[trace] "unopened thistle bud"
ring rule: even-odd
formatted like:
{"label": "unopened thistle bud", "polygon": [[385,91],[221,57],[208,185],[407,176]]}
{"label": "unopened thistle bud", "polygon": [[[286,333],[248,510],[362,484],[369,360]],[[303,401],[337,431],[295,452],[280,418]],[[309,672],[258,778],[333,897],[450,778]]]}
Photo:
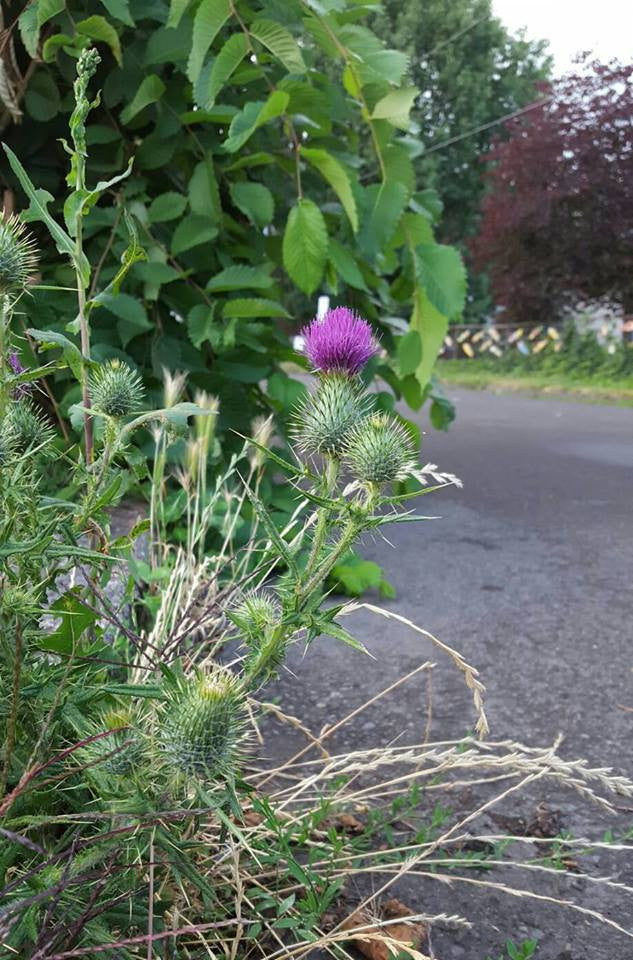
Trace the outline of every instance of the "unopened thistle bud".
{"label": "unopened thistle bud", "polygon": [[9,406],[3,421],[1,431],[5,439],[13,450],[19,453],[48,444],[53,436],[53,429],[31,400],[21,398],[16,400]]}
{"label": "unopened thistle bud", "polygon": [[344,449],[343,458],[355,479],[362,483],[381,485],[405,479],[415,467],[415,460],[409,436],[402,426],[383,413],[377,413],[365,419],[350,432]]}
{"label": "unopened thistle bud", "polygon": [[26,228],[18,216],[12,215],[6,219],[0,219],[0,297],[6,295],[12,297],[20,294],[25,290],[33,274],[37,264],[36,248],[33,238],[27,233]]}
{"label": "unopened thistle bud", "polygon": [[240,680],[223,667],[215,666],[210,674],[183,681],[177,692],[173,694],[160,719],[158,735],[160,749],[165,761],[179,773],[207,779],[229,777],[236,771],[243,757],[247,740],[249,715],[244,687]]}
{"label": "unopened thistle bud", "polygon": [[358,379],[342,374],[328,374],[320,379],[317,390],[303,400],[295,417],[294,433],[302,450],[310,454],[322,453],[337,456],[342,452],[347,436],[354,426],[367,415],[371,402],[362,384]]}
{"label": "unopened thistle bud", "polygon": [[92,405],[96,411],[114,418],[126,416],[137,412],[143,399],[144,392],[140,377],[128,365],[117,359],[113,359],[97,370],[90,378],[89,387]]}
{"label": "unopened thistle bud", "polygon": [[276,599],[272,594],[259,590],[250,590],[241,597],[229,612],[229,617],[242,631],[247,641],[255,644],[265,633],[269,629],[278,623],[280,616],[280,607]]}
{"label": "unopened thistle bud", "polygon": [[138,717],[130,711],[124,710],[107,711],[100,720],[92,728],[93,735],[108,731],[112,733],[86,744],[81,750],[81,758],[87,763],[96,765],[109,774],[116,776],[127,776],[137,768],[143,757],[143,741],[138,726]]}

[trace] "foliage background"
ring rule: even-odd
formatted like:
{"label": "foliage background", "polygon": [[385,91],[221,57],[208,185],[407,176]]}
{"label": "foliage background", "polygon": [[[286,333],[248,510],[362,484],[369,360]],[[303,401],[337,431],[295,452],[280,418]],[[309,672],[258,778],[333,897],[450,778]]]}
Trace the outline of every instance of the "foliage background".
{"label": "foliage background", "polygon": [[[421,187],[413,162],[419,144],[408,133],[408,114],[417,94],[409,80],[407,55],[387,48],[364,24],[372,7],[356,0],[266,0],[250,4],[228,0],[37,0],[10,4],[4,14],[10,43],[5,42],[4,73],[15,102],[5,93],[4,136],[59,217],[67,159],[62,140],[72,105],[71,86],[77,52],[86,43],[96,43],[103,59],[92,89],[102,88],[101,100],[87,126],[88,184],[111,179],[133,162],[129,175],[87,213],[84,234],[89,260],[100,265],[91,295],[100,307],[92,313],[94,358],[121,357],[140,369],[151,389],[158,391],[162,366],[188,372],[190,384],[220,396],[219,434],[226,451],[233,443],[230,430],[242,429],[260,412],[287,413],[304,388],[281,368],[291,357],[288,335],[313,315],[316,293],[326,292],[359,310],[376,325],[388,356],[374,363],[367,376],[381,376],[392,390],[379,392],[378,404],[390,408],[401,395],[415,409],[432,393],[431,419],[445,427],[452,416],[450,405],[430,383],[434,360],[448,321],[461,313],[465,292],[465,273],[457,251],[435,241],[434,228],[443,208],[435,192]],[[35,290],[24,325],[73,332],[73,291]],[[43,239],[42,282],[72,287],[70,269]],[[61,373],[53,387],[63,415],[79,397]],[[135,260],[122,293],[106,289],[125,256]],[[1,177],[23,203],[6,163]]]}

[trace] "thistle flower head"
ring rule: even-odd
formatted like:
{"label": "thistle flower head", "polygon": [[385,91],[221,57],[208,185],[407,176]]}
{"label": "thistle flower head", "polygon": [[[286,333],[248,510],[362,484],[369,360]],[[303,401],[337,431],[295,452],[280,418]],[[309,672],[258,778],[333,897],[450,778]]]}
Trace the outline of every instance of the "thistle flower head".
{"label": "thistle flower head", "polygon": [[343,455],[344,461],[358,482],[381,485],[405,479],[415,465],[414,453],[406,430],[384,413],[376,413],[355,426],[348,436]]}
{"label": "thistle flower head", "polygon": [[280,615],[280,607],[275,597],[270,593],[255,589],[245,592],[229,612],[230,619],[242,630],[247,641],[256,643],[259,637],[263,636],[267,629],[273,626],[278,622]]}
{"label": "thistle flower head", "polygon": [[37,264],[36,248],[35,242],[18,216],[12,215],[4,220],[0,219],[0,295],[16,296],[25,290]]}
{"label": "thistle flower head", "polygon": [[5,415],[2,425],[1,432],[10,445],[11,449],[19,453],[48,444],[53,436],[53,429],[45,418],[29,399],[20,398],[11,403]]}
{"label": "thistle flower head", "polygon": [[204,779],[229,777],[238,767],[244,754],[248,731],[248,711],[245,690],[240,680],[223,667],[215,666],[210,673],[182,681],[160,718],[158,734],[159,745],[165,762],[181,774],[197,776]]}
{"label": "thistle flower head", "polygon": [[82,761],[88,764],[95,765],[108,774],[116,776],[129,776],[143,759],[144,747],[142,736],[138,725],[139,719],[137,714],[129,709],[106,711],[99,720],[90,727],[90,736],[112,731],[109,735],[99,737],[81,748],[80,755]]}
{"label": "thistle flower head", "polygon": [[371,402],[359,380],[340,373],[334,373],[320,378],[317,389],[302,401],[295,415],[293,431],[302,450],[308,453],[326,453],[337,457],[343,449],[347,435],[357,422],[366,416]]}
{"label": "thistle flower head", "polygon": [[117,359],[113,359],[97,370],[90,378],[89,387],[92,404],[96,411],[114,418],[126,416],[138,411],[143,398],[143,387],[139,375],[131,369],[128,365]]}
{"label": "thistle flower head", "polygon": [[357,374],[371,357],[378,351],[370,324],[353,311],[345,307],[339,307],[327,311],[322,319],[315,319],[301,331],[305,344],[305,352],[314,368],[322,373],[335,372],[350,374]]}

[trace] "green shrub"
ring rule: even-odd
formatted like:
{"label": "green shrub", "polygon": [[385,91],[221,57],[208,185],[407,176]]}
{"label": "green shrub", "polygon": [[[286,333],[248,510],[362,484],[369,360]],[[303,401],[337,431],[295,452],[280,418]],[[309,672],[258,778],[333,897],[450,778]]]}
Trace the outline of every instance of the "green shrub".
{"label": "green shrub", "polygon": [[[70,229],[76,209],[61,206],[68,161],[62,136],[73,107],[72,87],[78,53],[88,42],[98,45],[102,60],[91,86],[103,90],[81,132],[89,152],[82,195],[73,200],[83,209],[83,240],[89,261],[99,265],[86,292],[91,311],[93,358],[98,362],[116,358],[141,371],[153,403],[164,368],[188,372],[191,388],[202,388],[221,399],[219,434],[225,449],[238,447],[231,428],[241,429],[259,413],[287,414],[299,390],[281,366],[292,357],[288,337],[297,327],[297,318],[313,315],[315,294],[322,292],[353,306],[373,323],[388,354],[374,361],[367,376],[383,376],[394,393],[418,409],[433,390],[428,383],[448,319],[460,314],[464,297],[464,271],[457,252],[434,241],[433,226],[442,212],[438,196],[416,183],[412,161],[420,148],[407,117],[417,91],[407,83],[407,56],[386,48],[363,23],[372,5],[352,0],[238,0],[69,0],[66,4],[34,0],[21,15],[11,40],[21,72],[29,75],[21,123],[8,124],[3,135],[39,190],[28,216],[41,219],[40,202]],[[73,336],[77,325],[68,322],[75,291],[42,288],[75,286],[59,241],[43,244],[42,284],[22,306],[25,324]],[[68,372],[57,372],[52,386],[63,414],[80,397]],[[441,397],[433,408],[433,423],[445,427],[451,415]],[[121,263],[130,267],[124,292],[118,291]],[[18,189],[10,169],[4,167],[3,186]],[[91,186],[99,182],[104,194],[99,204]],[[17,17],[24,5],[13,3],[10,10]]]}

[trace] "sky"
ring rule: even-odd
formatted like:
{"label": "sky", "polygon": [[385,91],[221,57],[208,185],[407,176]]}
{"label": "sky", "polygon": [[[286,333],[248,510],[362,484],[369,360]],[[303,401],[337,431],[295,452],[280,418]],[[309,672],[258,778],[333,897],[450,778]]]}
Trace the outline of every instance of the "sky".
{"label": "sky", "polygon": [[555,73],[562,74],[569,68],[576,53],[583,50],[593,50],[599,58],[607,60],[614,56],[629,62],[633,59],[633,7],[630,0],[544,0],[493,0],[493,10],[513,32],[522,27],[526,27],[528,38],[549,40],[551,53],[554,58]]}

